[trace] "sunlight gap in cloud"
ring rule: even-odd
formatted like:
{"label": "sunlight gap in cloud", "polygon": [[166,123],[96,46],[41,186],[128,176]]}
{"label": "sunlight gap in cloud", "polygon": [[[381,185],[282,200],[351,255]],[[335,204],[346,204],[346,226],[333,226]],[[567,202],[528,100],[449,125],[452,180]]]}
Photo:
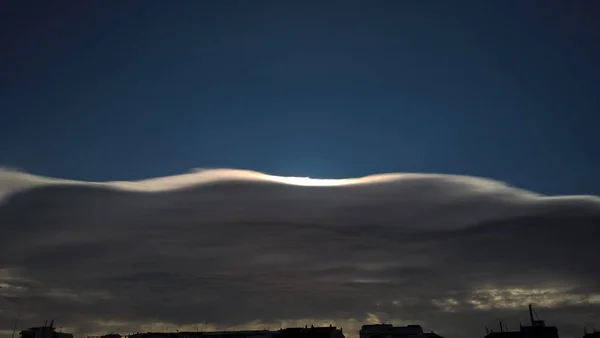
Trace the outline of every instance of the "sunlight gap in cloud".
{"label": "sunlight gap in cloud", "polygon": [[589,294],[580,294],[572,291],[567,288],[490,288],[486,289],[475,290],[471,299],[466,302],[477,309],[484,310],[489,310],[495,308],[513,309],[526,307],[529,304],[534,303],[541,307],[555,307],[569,305],[600,304],[600,294],[593,293]]}
{"label": "sunlight gap in cloud", "polygon": [[355,184],[359,182],[359,179],[319,179],[307,177],[293,177],[277,176],[269,175],[268,178],[274,181],[281,183],[293,185],[304,186],[339,186],[344,185]]}

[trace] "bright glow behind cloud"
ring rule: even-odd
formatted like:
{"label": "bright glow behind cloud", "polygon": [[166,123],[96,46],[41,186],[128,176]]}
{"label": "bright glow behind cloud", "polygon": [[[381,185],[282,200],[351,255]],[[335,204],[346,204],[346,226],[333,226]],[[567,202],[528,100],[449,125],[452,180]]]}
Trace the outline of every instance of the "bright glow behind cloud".
{"label": "bright glow behind cloud", "polygon": [[268,178],[274,181],[287,184],[303,186],[338,186],[354,184],[360,183],[361,179],[316,179],[308,177],[293,177],[277,176],[273,176],[269,175]]}

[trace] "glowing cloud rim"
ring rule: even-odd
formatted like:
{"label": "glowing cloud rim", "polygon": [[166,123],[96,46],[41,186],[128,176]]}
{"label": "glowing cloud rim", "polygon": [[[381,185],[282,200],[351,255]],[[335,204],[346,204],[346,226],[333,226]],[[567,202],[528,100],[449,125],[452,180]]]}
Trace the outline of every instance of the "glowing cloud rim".
{"label": "glowing cloud rim", "polygon": [[43,186],[54,185],[69,185],[116,189],[137,192],[154,192],[169,191],[222,182],[268,182],[293,186],[316,187],[331,187],[400,183],[415,180],[426,180],[443,184],[450,184],[472,192],[479,192],[507,194],[530,200],[583,200],[600,205],[600,197],[587,195],[573,196],[545,196],[526,190],[517,188],[502,182],[484,178],[468,176],[441,174],[409,173],[390,173],[370,175],[358,178],[328,179],[317,179],[308,177],[284,176],[271,175],[255,171],[239,169],[196,169],[190,172],[183,174],[132,181],[91,182],[45,177],[9,169],[0,168],[0,202],[5,198],[17,192]]}
{"label": "glowing cloud rim", "polygon": [[330,179],[319,179],[307,177],[271,175],[255,171],[238,169],[197,169],[188,173],[133,181],[113,181],[101,182],[81,181],[40,176],[20,171],[0,168],[0,192],[12,192],[38,186],[55,184],[66,185],[80,185],[117,188],[125,190],[150,192],[155,191],[173,190],[196,185],[230,181],[263,182],[271,182],[299,186],[328,187],[349,185],[382,183],[407,179],[428,178],[448,180],[477,185],[479,189],[489,189],[493,190],[509,187],[504,183],[482,178],[454,175],[410,173],[393,173],[377,174],[356,178]]}

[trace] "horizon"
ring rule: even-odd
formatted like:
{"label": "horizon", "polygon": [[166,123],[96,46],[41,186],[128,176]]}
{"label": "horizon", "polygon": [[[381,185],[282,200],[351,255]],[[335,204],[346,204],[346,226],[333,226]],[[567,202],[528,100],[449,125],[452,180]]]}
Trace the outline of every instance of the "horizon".
{"label": "horizon", "polygon": [[[92,338],[112,337],[116,335],[123,337],[129,337],[138,335],[142,336],[148,334],[182,334],[191,333],[201,335],[222,334],[246,332],[264,333],[281,332],[293,329],[303,329],[307,330],[320,329],[328,329],[339,331],[343,334],[343,327],[339,327],[331,323],[323,323],[315,325],[311,322],[302,326],[283,326],[273,329],[267,323],[255,324],[253,328],[247,329],[240,327],[211,327],[207,330],[208,322],[179,326],[171,327],[163,323],[164,330],[159,330],[143,332],[137,331],[125,334],[112,331],[100,334],[90,334],[85,337]],[[543,327],[555,328],[557,326],[545,324],[546,320],[541,319],[533,308],[533,304],[529,304],[529,318],[530,322],[524,325],[519,320],[519,330],[511,330],[505,321],[498,319],[499,330],[495,332],[495,328],[485,325],[486,336],[492,333],[502,333],[522,332],[523,328],[539,326],[541,321]],[[423,329],[421,324],[417,323],[405,323],[402,325],[396,325],[392,322],[378,321],[359,324],[359,333],[365,328],[369,328],[387,326],[395,328],[401,328],[420,327],[423,333],[434,333],[434,329],[428,330]],[[67,334],[71,334],[67,332],[63,332],[63,327],[54,326],[56,320],[52,319],[48,325],[48,320],[45,320],[44,325],[34,326],[23,330],[28,330],[40,328],[50,328],[60,333]],[[598,334],[600,331],[596,330],[593,324],[590,332],[586,326],[583,327],[584,334]],[[356,335],[347,331],[346,337],[356,337]],[[264,325],[264,328],[260,329],[255,325]],[[537,320],[533,318],[536,316]]]}

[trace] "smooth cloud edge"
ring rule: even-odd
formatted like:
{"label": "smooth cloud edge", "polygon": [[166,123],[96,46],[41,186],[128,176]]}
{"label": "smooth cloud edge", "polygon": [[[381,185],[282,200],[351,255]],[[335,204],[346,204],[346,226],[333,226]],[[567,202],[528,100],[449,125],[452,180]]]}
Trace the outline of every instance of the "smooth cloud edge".
{"label": "smooth cloud edge", "polygon": [[296,186],[308,186],[314,188],[330,188],[342,186],[361,186],[391,183],[400,183],[413,180],[424,179],[463,186],[475,191],[480,191],[510,193],[531,201],[563,202],[584,203],[589,203],[600,208],[600,196],[592,195],[544,195],[512,186],[504,182],[488,178],[463,175],[423,173],[385,173],[368,175],[361,177],[334,179],[311,179],[307,177],[289,177],[272,175],[253,170],[224,168],[194,169],[188,173],[129,181],[84,181],[42,176],[29,173],[25,171],[0,167],[0,204],[14,194],[40,187],[66,185],[95,188],[116,189],[114,190],[144,193],[176,191],[211,184],[230,182],[263,183]]}

